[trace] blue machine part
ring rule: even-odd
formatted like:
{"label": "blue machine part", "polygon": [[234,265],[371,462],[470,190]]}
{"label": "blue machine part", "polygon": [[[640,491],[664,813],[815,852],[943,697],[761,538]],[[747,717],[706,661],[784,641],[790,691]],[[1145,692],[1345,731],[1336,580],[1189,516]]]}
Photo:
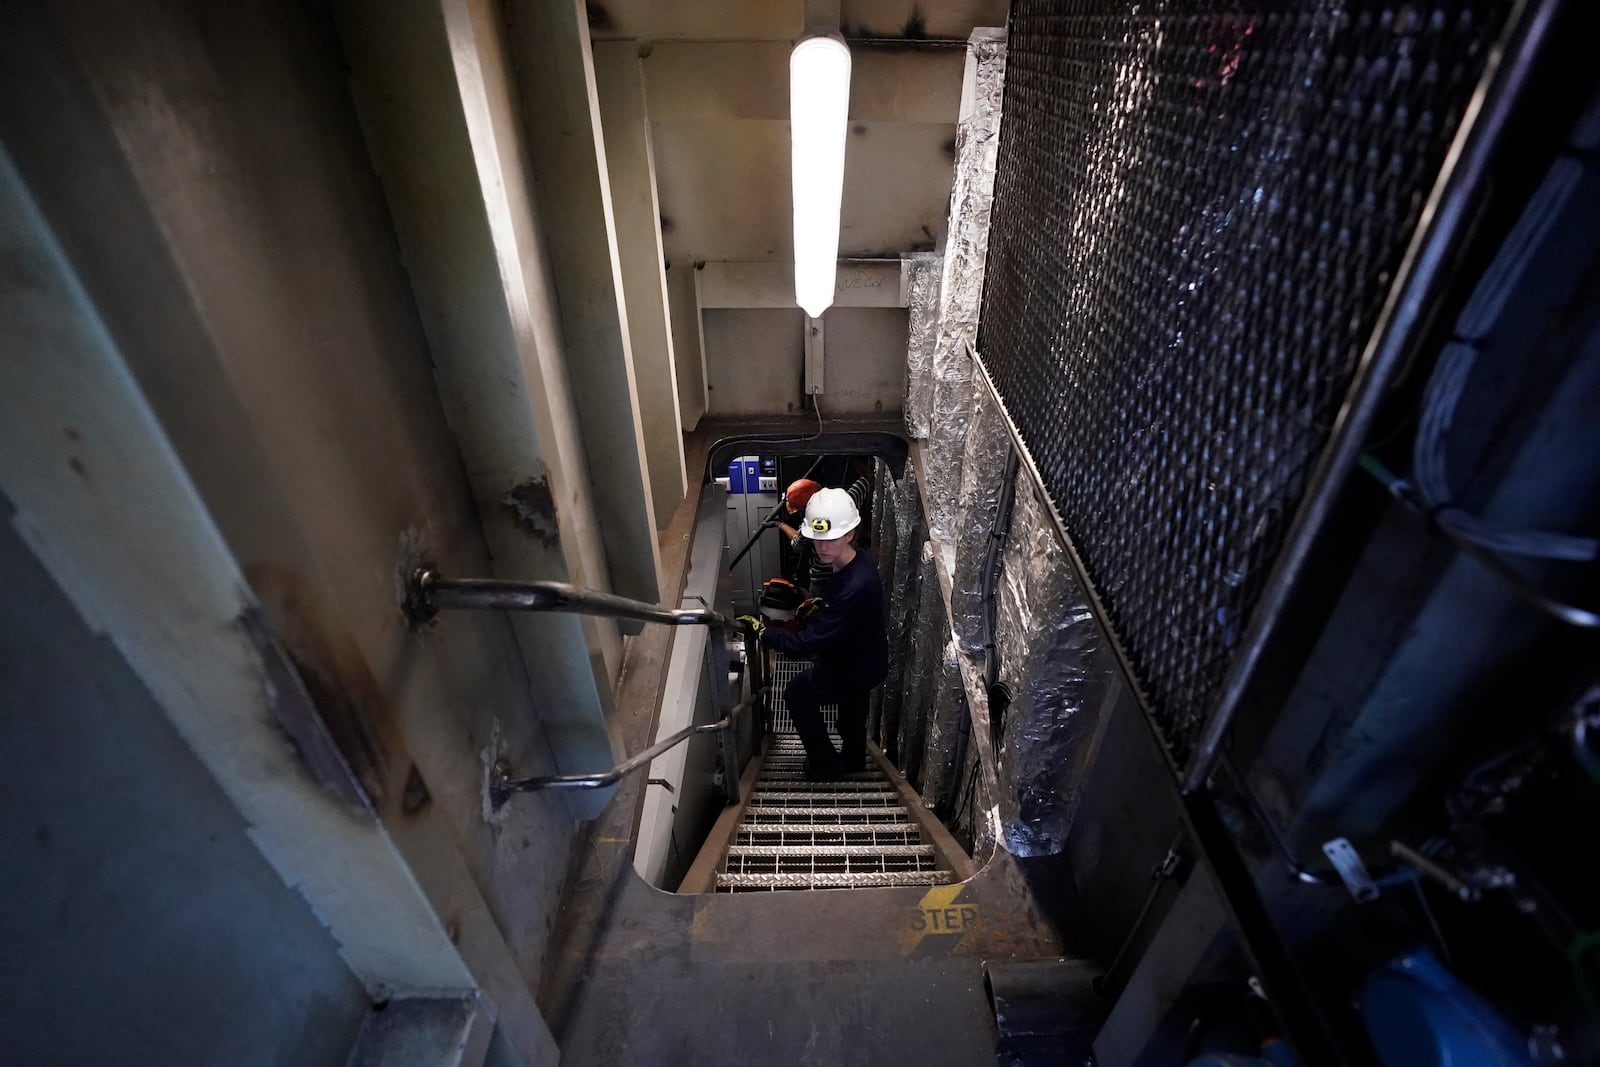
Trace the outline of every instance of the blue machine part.
{"label": "blue machine part", "polygon": [[775,461],[753,456],[743,456],[730,461],[728,468],[728,490],[730,494],[757,493],[760,489],[760,481],[764,467],[771,464],[775,470]]}
{"label": "blue machine part", "polygon": [[1362,991],[1361,1010],[1370,1039],[1384,1067],[1534,1067],[1524,1039],[1485,1001],[1450,974],[1429,951],[1422,950],[1400,958],[1369,975]]}
{"label": "blue machine part", "polygon": [[1231,1053],[1209,1053],[1189,1062],[1187,1067],[1298,1067],[1298,1062],[1287,1045],[1281,1039],[1271,1038],[1263,1043],[1260,1057]]}

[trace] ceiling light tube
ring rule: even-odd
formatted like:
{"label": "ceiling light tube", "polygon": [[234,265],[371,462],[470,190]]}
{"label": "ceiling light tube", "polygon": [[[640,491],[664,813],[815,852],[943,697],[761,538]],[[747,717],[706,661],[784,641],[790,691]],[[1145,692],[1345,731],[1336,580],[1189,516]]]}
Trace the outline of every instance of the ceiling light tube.
{"label": "ceiling light tube", "polygon": [[796,301],[809,317],[818,318],[833,302],[836,280],[851,66],[850,52],[841,39],[818,35],[801,41],[791,53],[791,129]]}

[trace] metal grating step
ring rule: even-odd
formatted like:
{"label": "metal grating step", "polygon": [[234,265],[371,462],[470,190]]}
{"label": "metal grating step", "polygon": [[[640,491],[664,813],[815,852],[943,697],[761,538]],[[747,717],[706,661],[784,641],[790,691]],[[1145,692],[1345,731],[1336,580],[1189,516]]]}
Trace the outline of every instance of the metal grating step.
{"label": "metal grating step", "polygon": [[854,844],[756,845],[736,844],[729,848],[728,855],[746,858],[763,857],[934,857],[934,851],[930,844]]}
{"label": "metal grating step", "polygon": [[879,823],[744,825],[736,832],[736,843],[799,844],[811,842],[822,843],[854,843],[863,838],[886,844],[915,843],[920,842],[920,830],[917,824],[906,822]]}
{"label": "metal grating step", "polygon": [[887,823],[903,822],[907,814],[903,807],[823,806],[781,805],[747,808],[744,825],[757,825],[770,822],[783,823],[821,823],[825,821],[849,822],[880,821]]}
{"label": "metal grating step", "polygon": [[935,870],[939,867],[933,856],[868,854],[822,855],[802,853],[793,855],[728,855],[725,865],[725,873],[828,874],[851,874]]}
{"label": "metal grating step", "polygon": [[894,795],[895,789],[886,779],[868,780],[859,780],[816,781],[803,779],[768,779],[764,776],[757,781],[755,795],[759,796],[773,788],[784,791],[804,791],[861,792],[878,791]]}
{"label": "metal grating step", "polygon": [[[764,768],[760,776],[760,780],[824,780],[807,778],[800,767],[786,768],[779,767],[770,769]],[[863,771],[854,773],[848,773],[826,780],[845,782],[869,782],[886,785],[891,783],[887,777],[876,771]]]}
{"label": "metal grating step", "polygon": [[903,811],[897,794],[891,791],[879,792],[827,790],[808,791],[802,790],[762,791],[753,795],[750,802],[751,810],[774,806],[795,806],[813,805],[831,807],[851,806],[893,806]]}
{"label": "metal grating step", "polygon": [[945,870],[922,871],[888,871],[884,872],[791,874],[753,874],[721,873],[717,874],[717,888],[733,890],[755,890],[861,888],[889,886],[949,884],[955,880],[953,872]]}

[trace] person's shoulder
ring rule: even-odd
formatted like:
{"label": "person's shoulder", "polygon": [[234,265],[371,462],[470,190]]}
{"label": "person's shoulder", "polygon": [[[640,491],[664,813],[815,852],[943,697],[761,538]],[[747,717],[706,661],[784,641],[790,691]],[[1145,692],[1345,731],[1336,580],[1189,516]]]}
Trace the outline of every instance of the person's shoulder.
{"label": "person's shoulder", "polygon": [[863,586],[877,585],[882,584],[876,561],[869,551],[861,550],[856,555],[851,564],[855,582]]}

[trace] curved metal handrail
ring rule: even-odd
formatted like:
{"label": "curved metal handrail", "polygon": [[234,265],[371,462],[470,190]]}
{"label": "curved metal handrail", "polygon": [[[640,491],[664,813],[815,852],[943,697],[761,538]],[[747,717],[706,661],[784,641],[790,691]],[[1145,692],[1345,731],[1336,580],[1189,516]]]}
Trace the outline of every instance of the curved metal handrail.
{"label": "curved metal handrail", "polygon": [[445,610],[502,610],[583,614],[678,626],[699,625],[718,627],[737,634],[743,630],[736,622],[710,609],[670,609],[561,582],[445,578],[427,567],[414,572],[407,592],[406,612],[415,621],[426,622]]}
{"label": "curved metal handrail", "polygon": [[[754,693],[734,706],[727,716],[713,723],[689,726],[653,744],[606,771],[572,775],[533,776],[512,778],[509,762],[503,759],[497,761],[490,770],[488,789],[491,810],[499,810],[514,793],[548,790],[584,790],[605,788],[615,784],[627,775],[644,767],[657,757],[696,734],[726,731],[724,752],[732,753],[732,734],[738,717],[750,709],[758,693]],[[731,785],[730,802],[737,802],[737,769],[731,766],[724,771]]]}

